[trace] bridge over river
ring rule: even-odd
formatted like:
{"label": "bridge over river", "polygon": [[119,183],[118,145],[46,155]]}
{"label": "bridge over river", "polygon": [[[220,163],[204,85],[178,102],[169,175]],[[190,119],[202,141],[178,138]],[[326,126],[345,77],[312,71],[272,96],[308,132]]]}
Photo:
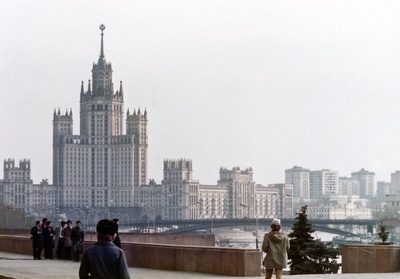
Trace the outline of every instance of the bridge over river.
{"label": "bridge over river", "polygon": [[[231,227],[252,226],[265,229],[268,228],[272,218],[257,218],[259,219],[244,218],[239,219],[212,219],[190,220],[167,220],[134,222],[130,222],[129,226],[138,231],[145,232],[157,232],[169,234],[173,234],[192,233],[199,230],[209,230],[214,228]],[[377,220],[365,219],[352,219],[342,220],[320,219],[309,219],[309,221],[312,225],[314,230],[318,231],[331,233],[341,235],[352,235],[351,230],[357,227],[372,233],[374,227],[377,227]],[[281,219],[282,226],[286,228],[291,229],[293,225],[296,221],[293,219]]]}

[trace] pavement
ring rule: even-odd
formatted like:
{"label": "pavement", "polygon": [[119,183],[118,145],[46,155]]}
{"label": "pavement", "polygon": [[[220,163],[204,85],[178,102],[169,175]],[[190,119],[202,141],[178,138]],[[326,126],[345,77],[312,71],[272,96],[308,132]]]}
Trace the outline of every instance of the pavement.
{"label": "pavement", "polygon": [[[66,279],[79,278],[78,274],[80,263],[63,260],[33,260],[32,256],[0,252],[0,279],[57,279]],[[219,279],[226,278],[237,278],[239,277],[221,276],[209,274],[188,272],[181,272],[139,268],[129,268],[130,274],[132,279],[172,278],[172,279],[195,278],[215,278]],[[284,275],[284,278],[297,279],[379,279],[396,279],[400,278],[400,273],[386,273],[370,274],[338,274],[316,275]],[[265,278],[264,276],[251,276],[242,278],[255,279]]]}

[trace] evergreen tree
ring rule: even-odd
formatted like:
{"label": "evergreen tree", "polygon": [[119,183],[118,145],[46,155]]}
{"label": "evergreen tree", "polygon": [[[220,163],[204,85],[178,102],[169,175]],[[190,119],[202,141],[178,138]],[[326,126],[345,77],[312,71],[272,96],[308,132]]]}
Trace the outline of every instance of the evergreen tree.
{"label": "evergreen tree", "polygon": [[332,243],[325,244],[319,239],[314,239],[312,233],[316,231],[312,229],[312,226],[307,217],[307,207],[305,204],[301,209],[296,218],[295,218],[297,222],[293,225],[292,232],[287,235],[291,238],[290,242],[289,261],[291,274],[320,274],[337,273],[340,266],[337,262],[339,251],[333,247]]}

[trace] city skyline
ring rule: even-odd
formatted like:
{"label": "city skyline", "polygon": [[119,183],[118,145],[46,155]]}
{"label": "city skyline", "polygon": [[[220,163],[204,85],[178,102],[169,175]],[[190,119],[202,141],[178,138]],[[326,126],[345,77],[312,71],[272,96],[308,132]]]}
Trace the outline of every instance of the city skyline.
{"label": "city skyline", "polygon": [[265,184],[284,182],[284,170],[296,165],[312,169],[332,169],[345,176],[363,168],[376,173],[376,181],[390,181],[390,174],[400,168],[396,159],[400,153],[397,141],[400,131],[393,120],[398,119],[400,56],[400,20],[396,16],[400,4],[388,2],[377,8],[372,2],[325,4],[309,1],[297,5],[259,1],[250,4],[243,1],[212,3],[170,1],[169,5],[140,2],[133,4],[123,3],[118,7],[95,2],[54,3],[33,1],[28,3],[6,1],[0,7],[3,43],[1,47],[1,80],[2,85],[0,154],[2,159],[31,159],[34,184],[47,177],[52,183],[51,117],[55,108],[74,112],[74,130],[79,131],[78,100],[81,80],[87,83],[91,66],[98,58],[98,25],[107,24],[106,56],[113,63],[115,87],[123,80],[126,103],[125,110],[140,107],[149,111],[149,177],[161,181],[163,160],[170,158],[190,158],[194,164],[194,178],[206,184],[217,182],[219,167],[253,167],[255,182]]}

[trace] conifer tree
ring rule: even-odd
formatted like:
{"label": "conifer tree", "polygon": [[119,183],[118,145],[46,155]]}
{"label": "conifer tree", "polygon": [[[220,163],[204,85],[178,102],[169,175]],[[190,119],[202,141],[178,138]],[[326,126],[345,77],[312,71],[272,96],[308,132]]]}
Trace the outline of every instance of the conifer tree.
{"label": "conifer tree", "polygon": [[305,204],[301,209],[296,218],[296,223],[293,224],[292,232],[288,235],[291,239],[290,242],[289,261],[291,274],[320,274],[337,273],[340,266],[337,262],[337,259],[339,255],[339,251],[333,247],[332,243],[325,244],[320,239],[316,239],[311,235],[314,231],[311,224],[308,220],[307,215],[307,207]]}

